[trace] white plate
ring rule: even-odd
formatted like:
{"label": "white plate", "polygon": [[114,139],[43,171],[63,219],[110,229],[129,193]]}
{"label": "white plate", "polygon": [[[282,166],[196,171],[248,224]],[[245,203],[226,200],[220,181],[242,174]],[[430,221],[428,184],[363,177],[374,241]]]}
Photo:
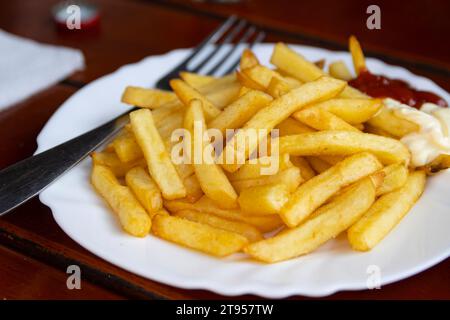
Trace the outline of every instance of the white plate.
{"label": "white plate", "polygon": [[[82,163],[61,178],[40,194],[40,200],[51,208],[56,221],[67,234],[86,249],[117,266],[144,277],[181,288],[210,290],[223,295],[255,294],[263,297],[278,298],[296,294],[311,296],[325,296],[340,290],[355,290],[366,289],[368,281],[378,278],[371,272],[379,270],[382,285],[403,279],[426,269],[448,257],[450,253],[450,198],[447,193],[450,188],[450,172],[443,172],[429,179],[425,194],[394,231],[371,252],[361,253],[352,251],[343,236],[330,242],[311,254],[285,262],[269,265],[251,261],[243,255],[235,255],[225,259],[217,259],[167,242],[150,235],[144,239],[133,238],[122,231],[116,219],[89,184],[90,159],[85,159]],[[121,94],[126,85],[152,86],[157,79],[188,54],[189,49],[182,49],[160,56],[149,57],[137,63],[126,66],[85,86],[68,99],[50,119],[38,137],[38,153],[43,151],[97,126],[123,112],[126,106],[120,103]],[[433,91],[450,101],[449,94],[427,79],[415,75],[402,68],[388,65],[376,59],[368,59],[368,67],[374,72],[405,80],[421,89]],[[342,58],[350,67],[350,54],[303,46],[291,46],[313,61],[324,58],[327,62]],[[253,49],[264,64],[268,63],[273,44],[262,44]]]}

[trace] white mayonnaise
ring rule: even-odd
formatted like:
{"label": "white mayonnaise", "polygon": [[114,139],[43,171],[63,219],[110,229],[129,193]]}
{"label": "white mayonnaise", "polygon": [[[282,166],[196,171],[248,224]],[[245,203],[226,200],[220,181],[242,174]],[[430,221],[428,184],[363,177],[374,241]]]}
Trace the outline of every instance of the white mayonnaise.
{"label": "white mayonnaise", "polygon": [[425,165],[431,162],[441,154],[450,154],[450,139],[449,135],[450,129],[450,108],[443,108],[431,103],[424,103],[420,110],[411,107],[391,98],[387,98],[383,100],[385,106],[392,111],[396,116],[417,124],[420,128],[418,132],[413,132],[402,137],[400,141],[405,144],[410,151],[411,155],[411,166],[416,167]]}

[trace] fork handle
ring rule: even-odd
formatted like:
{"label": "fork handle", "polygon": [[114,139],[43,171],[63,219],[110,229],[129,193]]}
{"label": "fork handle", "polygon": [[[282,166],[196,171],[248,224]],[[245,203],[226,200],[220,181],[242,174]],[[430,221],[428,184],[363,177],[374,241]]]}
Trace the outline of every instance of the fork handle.
{"label": "fork handle", "polygon": [[30,157],[8,167],[0,171],[0,216],[20,205],[39,193],[68,170],[73,167],[114,134],[124,127],[128,120],[129,111],[116,118],[92,130],[39,154]]}

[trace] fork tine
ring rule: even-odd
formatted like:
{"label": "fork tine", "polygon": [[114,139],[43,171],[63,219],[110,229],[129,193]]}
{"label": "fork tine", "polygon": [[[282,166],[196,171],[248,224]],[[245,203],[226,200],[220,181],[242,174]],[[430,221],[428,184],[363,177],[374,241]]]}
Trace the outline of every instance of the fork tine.
{"label": "fork tine", "polygon": [[[255,38],[249,45],[249,49],[251,49],[255,44],[260,43],[263,41],[266,36],[265,32],[264,31],[260,31]],[[235,71],[235,70],[239,64],[240,60],[240,59],[239,55],[232,64],[223,74],[225,75]]]}
{"label": "fork tine", "polygon": [[245,26],[248,23],[244,20],[239,20],[238,24],[236,25],[224,39],[221,44],[216,44],[214,48],[211,53],[207,54],[209,55],[203,59],[196,67],[191,69],[192,72],[197,72],[209,62],[214,55],[216,55],[219,50],[224,47],[225,44],[227,44],[231,43],[234,39],[240,32]]}
{"label": "fork tine", "polygon": [[217,71],[234,53],[239,47],[241,44],[247,42],[250,38],[256,31],[256,27],[252,25],[246,31],[239,41],[231,47],[228,51],[222,58],[212,69],[208,71],[208,74],[213,75],[217,72]]}

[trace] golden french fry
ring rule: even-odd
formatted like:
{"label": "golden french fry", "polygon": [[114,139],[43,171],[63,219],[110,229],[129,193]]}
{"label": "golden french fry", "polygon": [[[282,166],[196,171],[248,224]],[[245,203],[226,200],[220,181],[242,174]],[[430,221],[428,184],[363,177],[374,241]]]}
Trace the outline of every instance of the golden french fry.
{"label": "golden french fry", "polygon": [[323,131],[328,130],[355,131],[358,132],[360,131],[354,127],[332,113],[320,108],[314,107],[309,107],[294,113],[293,116],[294,118],[312,128]]}
{"label": "golden french fry", "polygon": [[[201,146],[201,159],[196,160],[195,155],[191,156],[195,172],[201,188],[206,195],[213,200],[216,201],[219,206],[225,208],[233,208],[237,207],[237,195],[227,177],[220,166],[214,162],[214,158],[208,159],[203,158],[206,148],[212,149],[211,143],[203,141],[207,128],[206,129],[205,119],[203,114],[202,103],[200,100],[191,100],[185,116],[185,128],[191,132],[191,145],[193,146],[192,150],[195,152],[195,146],[196,144]],[[194,122],[201,124],[202,128],[194,135]]]}
{"label": "golden french fry", "polygon": [[236,75],[237,79],[241,85],[242,86],[252,89],[261,91],[265,91],[265,87],[252,79],[242,71],[236,71]]}
{"label": "golden french fry", "polygon": [[375,188],[370,179],[366,178],[361,181],[356,183],[353,187],[330,203],[316,210],[311,217],[306,222],[295,228],[286,230],[271,238],[250,244],[244,250],[247,254],[257,259],[265,262],[272,263],[296,257],[311,252],[327,241],[337,236],[353,224],[373,203],[375,199]]}
{"label": "golden french fry", "polygon": [[264,215],[269,214],[275,214],[279,212],[284,204],[288,201],[289,195],[289,190],[285,184],[275,184],[273,185],[269,185],[257,186],[242,190],[239,196],[238,201],[241,209],[244,213]]}
{"label": "golden french fry", "polygon": [[190,175],[192,176],[186,177],[183,181],[183,183],[187,191],[186,198],[185,196],[184,200],[190,202],[195,202],[200,199],[203,195],[204,194],[199,182],[195,174]]}
{"label": "golden french fry", "polygon": [[323,155],[346,156],[365,151],[370,152],[377,156],[381,162],[385,164],[402,163],[409,163],[410,157],[409,151],[400,141],[389,138],[366,133],[343,131],[320,131],[322,132],[307,133],[281,137],[279,143],[280,153],[288,153],[292,155],[305,156],[318,156]]}
{"label": "golden french fry", "polygon": [[258,111],[269,104],[273,99],[268,95],[260,91],[250,90],[228,106],[215,118],[208,123],[208,127],[219,129],[224,134],[226,133],[226,129],[235,129],[240,127],[244,124]]}
{"label": "golden french fry", "polygon": [[279,136],[293,135],[302,133],[315,132],[315,130],[303,123],[291,117],[289,117],[278,124],[275,128],[279,130]]}
{"label": "golden french fry", "polygon": [[393,112],[385,107],[384,106],[378,114],[368,120],[368,124],[372,127],[380,129],[384,132],[397,138],[400,138],[410,133],[415,132],[419,130],[419,126],[416,124],[407,120],[398,117],[393,114]]}
{"label": "golden french fry", "polygon": [[367,69],[366,67],[365,58],[359,42],[356,38],[356,37],[352,35],[349,39],[349,50],[352,56],[353,63],[355,72],[358,76],[361,71],[363,71]]}
{"label": "golden french fry", "polygon": [[439,156],[430,163],[426,165],[423,169],[428,173],[426,174],[433,174],[446,169],[450,168],[450,155],[446,155],[444,154]]}
{"label": "golden french fry", "polygon": [[376,191],[376,195],[379,196],[391,192],[400,188],[406,183],[409,173],[409,172],[406,166],[402,164],[393,164],[388,166],[387,166],[379,171],[385,174],[384,180],[380,187],[378,187]]}
{"label": "golden french fry", "polygon": [[239,234],[247,238],[250,242],[254,242],[263,239],[262,233],[255,227],[249,224],[243,222],[228,220],[211,214],[205,213],[200,212],[192,210],[182,210],[175,213],[174,216],[180,217],[192,221],[208,225],[217,228]]}
{"label": "golden french fry", "polygon": [[167,140],[171,138],[173,131],[179,128],[183,127],[183,125],[184,113],[180,111],[175,113],[174,113],[167,117],[165,120],[155,124],[158,130],[159,134],[163,140]]}
{"label": "golden french fry", "polygon": [[224,230],[212,227],[208,225],[192,221],[178,217],[158,215],[153,218],[152,232],[157,236],[166,240],[209,254],[220,257],[223,257],[239,251],[248,243],[248,239],[242,235]]}
{"label": "golden french fry", "polygon": [[421,195],[425,187],[426,177],[424,171],[416,171],[410,174],[405,185],[396,191],[381,196],[373,205],[348,231],[348,239],[353,249],[360,251],[366,251],[371,249],[377,245],[401,220],[409,211]]}
{"label": "golden french fry", "polygon": [[300,170],[301,177],[302,177],[304,181],[306,181],[310,179],[316,175],[315,171],[313,170],[308,162],[305,158],[298,156],[291,156],[290,159],[294,166],[298,167]]}
{"label": "golden french fry", "polygon": [[97,191],[106,201],[112,209],[118,216],[121,224],[124,230],[134,236],[143,237],[149,233],[151,226],[151,220],[145,209],[140,204],[128,187],[120,185],[113,173],[108,167],[100,165],[94,165],[92,169],[91,182]]}
{"label": "golden french fry", "polygon": [[217,79],[216,78],[212,76],[202,75],[195,73],[188,72],[184,71],[180,72],[180,78],[183,80],[192,87],[198,90],[202,87],[212,82]]}
{"label": "golden french fry", "polygon": [[[225,147],[224,151],[227,159],[240,159],[244,155],[247,159],[249,154],[253,153],[261,140],[266,138],[267,133],[271,130],[278,124],[290,116],[294,112],[309,104],[325,100],[331,98],[340,92],[346,86],[345,82],[327,77],[322,77],[316,81],[304,84],[298,88],[293,90],[279,98],[274,100],[267,106],[259,111],[246,123],[242,129],[238,131],[232,139],[233,141]],[[234,172],[242,165],[236,161],[232,163],[226,163],[222,165],[227,172]],[[235,141],[246,141],[245,137],[249,136],[250,132],[253,133],[255,128],[259,129],[257,132],[257,139],[253,139],[248,143],[240,144]]]}
{"label": "golden french fry", "polygon": [[242,70],[241,73],[242,72],[248,77],[262,87],[266,89],[269,85],[272,79],[272,78],[276,78],[280,80],[280,81],[284,81],[282,76],[277,72],[266,67],[261,65],[255,65],[255,66],[248,68]]}
{"label": "golden french fry", "polygon": [[176,101],[170,102],[169,102],[162,107],[154,110],[152,110],[152,114],[155,124],[160,126],[164,124],[165,120],[171,117],[177,115],[175,114],[184,112],[185,108],[184,104],[180,101],[177,99]]}
{"label": "golden french fry", "polygon": [[215,106],[203,95],[198,91],[189,85],[185,82],[179,79],[174,79],[169,82],[171,87],[175,93],[185,106],[188,106],[190,101],[194,99],[201,100],[205,115],[208,119],[212,119],[216,117],[220,113],[220,109]]}
{"label": "golden french fry", "polygon": [[266,92],[275,98],[278,98],[287,93],[294,88],[296,88],[301,85],[293,85],[292,82],[287,81],[283,79],[276,77],[272,77],[269,84],[266,89]]}
{"label": "golden french fry", "polygon": [[350,81],[353,77],[350,71],[347,67],[344,61],[340,60],[339,60],[330,64],[329,68],[329,72],[332,77],[342,80],[346,81]]}
{"label": "golden french fry", "polygon": [[222,85],[216,89],[215,88],[209,89],[211,87],[220,80],[217,80],[199,89],[204,91],[205,91],[204,95],[213,105],[220,109],[222,109],[227,106],[231,103],[238,98],[242,86],[238,81],[234,81],[227,84]]}
{"label": "golden french fry", "polygon": [[133,192],[136,197],[149,214],[151,216],[162,208],[162,198],[160,190],[156,184],[144,168],[140,167],[135,167],[127,172],[125,179],[128,186]]}
{"label": "golden french fry", "polygon": [[329,169],[329,168],[333,166],[324,160],[318,157],[307,157],[307,160],[310,165],[314,170],[315,172],[320,174],[321,173]]}
{"label": "golden french fry", "polygon": [[342,188],[382,168],[382,166],[375,156],[369,153],[360,153],[347,158],[337,164],[329,169],[309,180],[300,186],[293,194],[280,212],[280,216],[289,227],[294,227],[302,222],[314,211]]}
{"label": "golden french fry", "polygon": [[334,165],[343,160],[345,157],[340,156],[336,156],[322,155],[317,157],[324,161],[330,164],[330,165]]}
{"label": "golden french fry", "polygon": [[232,173],[228,173],[227,175],[230,181],[244,180],[251,179],[255,179],[263,177],[268,175],[262,174],[264,173],[264,169],[268,169],[271,165],[273,161],[278,161],[278,168],[277,173],[293,166],[290,160],[290,156],[287,154],[280,154],[277,160],[271,157],[273,156],[266,156],[255,159],[249,160],[237,171]]}
{"label": "golden french fry", "polygon": [[148,89],[139,87],[127,86],[122,96],[121,101],[127,104],[140,107],[154,109],[159,108],[163,106],[169,102],[176,101],[177,99],[176,95],[172,92],[155,89]]}
{"label": "golden french fry", "polygon": [[217,204],[206,196],[201,197],[196,203],[190,203],[178,200],[164,201],[164,205],[166,209],[173,213],[183,210],[192,210],[217,216],[226,219],[236,221],[244,222],[252,225],[262,232],[270,232],[280,227],[283,223],[278,215],[245,215],[242,211],[235,209],[223,209],[217,206]]}
{"label": "golden french fry", "polygon": [[165,199],[172,199],[181,198],[186,196],[186,190],[180,177],[179,177],[175,168],[171,161],[170,156],[166,150],[163,142],[154,123],[151,111],[147,109],[142,109],[130,113],[130,118],[133,131],[136,139],[144,154],[150,174],[159,187]]}
{"label": "golden french fry", "polygon": [[289,192],[293,192],[303,181],[301,174],[300,169],[296,167],[291,167],[276,173],[278,174],[272,175],[262,176],[259,178],[232,181],[232,185],[239,194],[244,190],[251,187],[267,185],[274,184],[285,184],[289,191]]}
{"label": "golden french fry", "polygon": [[143,158],[143,154],[132,132],[125,130],[122,134],[118,135],[112,142],[112,146],[114,150],[121,162],[126,162],[135,161]]}
{"label": "golden french fry", "polygon": [[144,158],[137,159],[129,162],[122,162],[115,153],[105,152],[94,152],[91,154],[92,160],[94,165],[100,165],[108,167],[114,174],[114,175],[118,177],[123,177],[131,169],[136,166],[141,166],[146,167],[146,163]]}
{"label": "golden french fry", "polygon": [[259,62],[257,58],[253,52],[249,49],[245,49],[242,54],[241,56],[240,63],[240,69],[243,70],[259,65]]}
{"label": "golden french fry", "polygon": [[358,124],[365,122],[373,117],[382,107],[382,101],[379,99],[349,99],[335,98],[313,105],[316,107],[330,112],[342,119],[348,123],[353,125]]}

